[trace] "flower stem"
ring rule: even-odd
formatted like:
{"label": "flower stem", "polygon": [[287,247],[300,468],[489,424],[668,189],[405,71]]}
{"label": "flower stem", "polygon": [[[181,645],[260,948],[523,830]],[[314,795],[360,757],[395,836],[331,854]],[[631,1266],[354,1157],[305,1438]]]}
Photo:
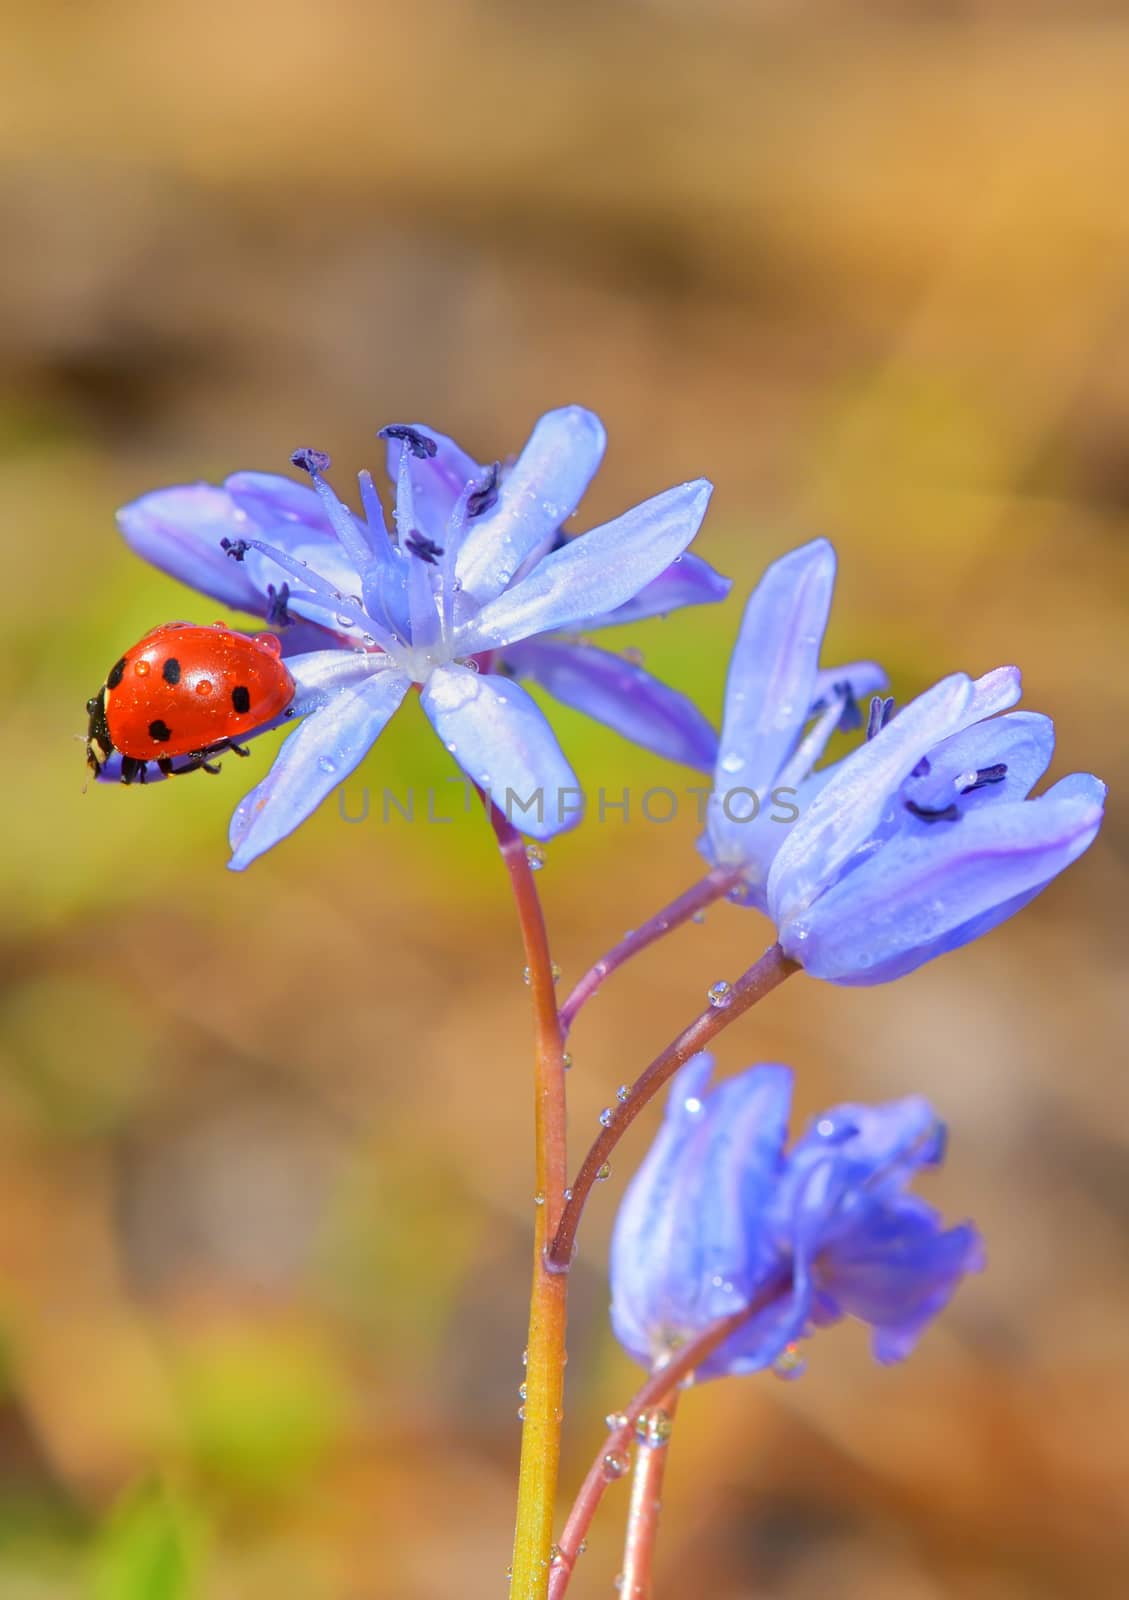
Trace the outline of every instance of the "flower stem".
{"label": "flower stem", "polygon": [[490,818],[511,883],[523,939],[535,1020],[535,1133],[537,1202],[518,1495],[511,1589],[512,1600],[544,1600],[547,1591],[560,1451],[567,1307],[567,1274],[548,1268],[545,1249],[559,1222],[567,1173],[565,1085],[562,1033],[554,989],[554,975],[543,914],[531,868],[520,835],[495,807],[489,806]]}
{"label": "flower stem", "polygon": [[663,1397],[683,1384],[714,1350],[753,1317],[766,1309],[789,1290],[790,1274],[782,1271],[764,1284],[750,1303],[711,1325],[696,1338],[679,1348],[666,1363],[654,1372],[618,1414],[618,1421],[601,1444],[567,1519],[549,1581],[548,1600],[562,1600],[590,1525],[608,1485],[624,1475],[625,1463],[634,1437],[636,1420],[643,1413],[660,1404]]}
{"label": "flower stem", "polygon": [[567,1035],[577,1014],[613,972],[643,950],[690,919],[698,912],[725,895],[737,880],[739,874],[715,867],[706,876],[663,909],[627,935],[585,973],[559,1009],[563,1033]]}
{"label": "flower stem", "polygon": [[680,1392],[677,1387],[663,1395],[656,1407],[643,1414],[646,1437],[640,1439],[634,1466],[620,1593],[627,1600],[651,1600],[653,1556],[657,1533],[669,1440]]}
{"label": "flower stem", "polygon": [[606,1173],[608,1159],[625,1130],[656,1093],[685,1062],[799,968],[776,943],[731,986],[724,1007],[710,1006],[652,1061],[631,1086],[626,1099],[615,1106],[612,1117],[591,1146],[574,1181],[548,1252],[548,1261],[558,1272],[566,1270],[572,1258],[578,1224],[586,1201],[595,1182]]}

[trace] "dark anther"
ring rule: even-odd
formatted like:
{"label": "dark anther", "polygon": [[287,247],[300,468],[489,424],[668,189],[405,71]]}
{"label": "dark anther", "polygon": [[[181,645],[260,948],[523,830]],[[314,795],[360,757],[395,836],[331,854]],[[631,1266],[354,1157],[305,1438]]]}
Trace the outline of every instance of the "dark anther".
{"label": "dark anther", "polygon": [[291,456],[291,464],[296,467],[312,475],[325,472],[331,466],[331,457],[326,452],[312,448],[304,447],[294,451]]}
{"label": "dark anther", "polygon": [[393,424],[379,430],[378,437],[402,441],[416,458],[421,459],[436,457],[438,447],[436,441],[409,425]]}
{"label": "dark anther", "polygon": [[917,818],[928,823],[959,820],[960,812],[955,802],[942,808],[936,807],[925,807],[911,800],[905,802],[906,809]]}
{"label": "dark anther", "polygon": [[974,781],[960,789],[961,795],[971,793],[987,786],[997,784],[1004,781],[1008,770],[1006,763],[998,763],[977,770]]}
{"label": "dark anther", "polygon": [[290,625],[293,621],[287,609],[290,596],[289,584],[284,582],[277,591],[273,584],[267,585],[267,606],[264,619],[272,626],[281,627]]}
{"label": "dark anther", "polygon": [[862,726],[862,713],[850,682],[844,680],[833,685],[833,691],[840,699],[842,703],[839,720],[837,726],[838,730],[845,733],[855,731]]}
{"label": "dark anther", "polygon": [[409,552],[428,564],[436,565],[438,558],[444,554],[443,548],[429,538],[417,531],[413,531],[405,541],[405,547]]}
{"label": "dark anther", "polygon": [[488,470],[482,481],[468,496],[466,513],[468,520],[482,515],[497,503],[500,474],[500,463],[495,462]]}
{"label": "dark anther", "polygon": [[895,706],[895,701],[893,697],[874,696],[871,700],[866,735],[867,740],[873,739],[889,722],[894,714]]}
{"label": "dark anther", "polygon": [[238,562],[242,562],[250,546],[247,540],[241,539],[232,540],[225,537],[220,540],[220,546],[230,558]]}
{"label": "dark anther", "polygon": [[929,775],[931,768],[931,764],[927,756],[923,756],[914,767],[910,775],[913,778],[922,778]]}

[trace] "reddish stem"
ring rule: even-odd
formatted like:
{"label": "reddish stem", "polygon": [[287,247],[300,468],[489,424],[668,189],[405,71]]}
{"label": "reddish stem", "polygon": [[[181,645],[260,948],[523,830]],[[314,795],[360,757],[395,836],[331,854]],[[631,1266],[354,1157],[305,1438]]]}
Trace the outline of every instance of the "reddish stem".
{"label": "reddish stem", "polygon": [[681,1391],[676,1388],[667,1392],[654,1410],[644,1414],[643,1419],[648,1437],[639,1441],[634,1467],[620,1593],[627,1600],[652,1600],[653,1562],[670,1434]]}
{"label": "reddish stem", "polygon": [[731,986],[723,1006],[710,1006],[652,1061],[631,1086],[627,1098],[616,1105],[611,1118],[589,1150],[576,1177],[548,1251],[548,1262],[558,1271],[566,1271],[571,1261],[581,1213],[593,1185],[603,1176],[610,1156],[626,1129],[646,1105],[683,1064],[799,968],[776,943]]}
{"label": "reddish stem", "polygon": [[618,1425],[608,1433],[592,1464],[570,1512],[550,1574],[548,1600],[561,1600],[567,1589],[582,1544],[608,1485],[623,1476],[637,1417],[659,1404],[668,1392],[678,1388],[710,1354],[743,1325],[778,1299],[789,1287],[790,1275],[783,1271],[772,1278],[746,1306],[715,1323],[675,1352],[671,1359],[653,1373],[619,1414]]}
{"label": "reddish stem", "polygon": [[697,913],[724,896],[738,879],[739,873],[715,867],[706,876],[663,909],[627,935],[588,970],[575,986],[560,1009],[561,1027],[566,1036],[577,1014],[613,972],[661,938],[689,920]]}

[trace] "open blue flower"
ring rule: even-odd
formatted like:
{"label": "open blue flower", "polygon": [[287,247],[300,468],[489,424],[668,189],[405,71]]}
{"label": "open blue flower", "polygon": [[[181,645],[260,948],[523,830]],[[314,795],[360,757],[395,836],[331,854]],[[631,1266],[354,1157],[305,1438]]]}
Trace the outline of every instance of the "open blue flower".
{"label": "open blue flower", "polygon": [[885,686],[885,675],[878,663],[863,661],[829,669],[818,666],[837,571],[835,552],[828,540],[818,539],[785,555],[769,567],[748,601],[729,669],[722,728],[713,763],[714,779],[707,812],[707,828],[698,846],[712,865],[737,870],[741,877],[734,897],[763,911],[769,868],[790,821],[803,814],[829,774],[812,770],[835,730],[859,725],[858,699]]}
{"label": "open blue flower", "polygon": [[119,523],[132,548],[174,576],[221,601],[298,633],[286,643],[287,663],[300,689],[295,708],[310,715],[284,744],[268,776],[242,801],[231,823],[232,866],[241,869],[292,831],[360,762],[413,685],[439,737],[468,776],[508,808],[525,831],[546,838],[577,821],[581,791],[542,712],[515,679],[522,676],[669,757],[698,764],[712,752],[713,732],[693,703],[628,663],[570,638],[570,634],[725,596],[728,583],[687,551],[705,512],[711,487],[704,479],[681,484],[578,538],[561,535],[603,457],[605,430],[592,412],[571,406],[544,415],[511,468],[482,467],[441,434],[409,424],[384,428],[395,491],[395,535],[389,532],[370,474],[360,474],[361,518],[339,501],[323,476],[329,459],[315,450],[297,451],[292,461],[309,474],[311,486],[267,474],[237,473],[221,489],[205,484],[159,490],[122,509]]}
{"label": "open blue flower", "polygon": [[813,975],[843,984],[868,985],[891,980],[977,937],[1018,910],[1088,847],[1100,827],[1105,786],[1089,774],[1072,774],[1033,801],[1026,798],[1051,761],[1055,729],[1046,716],[1007,712],[1021,695],[1018,669],[1006,666],[977,679],[954,674],[897,712],[889,698],[872,702],[866,742],[835,764],[813,770],[831,734],[847,715],[858,721],[855,697],[881,686],[881,674],[870,662],[822,673],[817,662],[834,580],[834,553],[826,541],[815,541],[776,562],[751,597],[731,663],[724,718],[702,849],[713,863],[738,869],[746,903],[769,912],[784,951]]}
{"label": "open blue flower", "polygon": [[694,1057],[672,1081],[663,1127],[625,1193],[616,1221],[611,1249],[612,1321],[616,1336],[631,1355],[648,1368],[661,1364],[671,1351],[771,1290],[772,1298],[702,1364],[698,1377],[743,1373],[770,1366],[811,1329],[851,1315],[871,1325],[874,1354],[883,1363],[904,1358],[968,1272],[983,1268],[982,1242],[970,1223],[945,1230],[937,1212],[906,1190],[919,1168],[938,1166],[944,1154],[944,1129],[926,1100],[911,1098],[871,1107],[844,1104],[817,1117],[791,1150],[785,1150],[793,1078],[787,1067],[763,1064],[709,1089],[713,1060],[705,1054]]}

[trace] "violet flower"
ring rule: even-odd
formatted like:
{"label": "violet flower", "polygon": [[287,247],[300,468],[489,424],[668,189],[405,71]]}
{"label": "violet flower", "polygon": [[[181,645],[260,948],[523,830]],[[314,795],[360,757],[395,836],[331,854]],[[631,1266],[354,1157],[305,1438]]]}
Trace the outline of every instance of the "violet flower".
{"label": "violet flower", "polygon": [[568,634],[723,597],[729,585],[703,562],[685,552],[699,527],[711,492],[705,479],[678,485],[578,538],[560,536],[603,457],[605,433],[597,417],[577,406],[544,415],[511,469],[483,468],[442,435],[408,424],[386,428],[390,474],[396,484],[395,535],[389,532],[370,474],[359,475],[363,519],[342,504],[323,477],[329,458],[314,450],[296,451],[292,461],[308,473],[313,487],[271,475],[239,472],[219,488],[204,484],[159,490],[122,509],[120,524],[131,547],[173,576],[276,627],[295,624],[284,645],[305,720],[284,743],[268,775],[240,804],[231,823],[232,867],[240,870],[295,829],[361,761],[414,684],[435,731],[471,780],[490,791],[524,831],[544,839],[578,821],[582,797],[575,777],[545,717],[515,677],[542,682],[551,693],[673,759],[700,761],[712,751],[713,730],[690,700],[617,657],[570,640]]}
{"label": "violet flower", "polygon": [[700,1378],[751,1372],[781,1361],[780,1372],[792,1376],[801,1366],[789,1346],[812,1330],[851,1315],[871,1325],[873,1354],[884,1363],[904,1358],[968,1272],[982,1270],[983,1250],[979,1234],[970,1223],[945,1230],[937,1212],[906,1189],[918,1170],[941,1164],[945,1132],[926,1100],[915,1097],[876,1106],[840,1105],[815,1119],[789,1152],[785,1147],[793,1076],[787,1067],[762,1064],[709,1089],[713,1060],[704,1054],[692,1058],[672,1082],[663,1126],[624,1195],[615,1225],[611,1250],[612,1322],[618,1340],[644,1367],[660,1366],[672,1351],[778,1284],[776,1295],[711,1354],[697,1371]]}
{"label": "violet flower", "polygon": [[[865,744],[826,769],[812,770],[854,694],[877,685],[869,664],[821,674],[816,667],[835,569],[832,547],[819,540],[776,562],[751,598],[730,667],[724,722],[702,849],[712,862],[740,868],[746,902],[769,912],[785,953],[814,976],[850,986],[886,982],[978,937],[1022,907],[1091,844],[1101,823],[1105,786],[1091,774],[1071,774],[1031,801],[1027,797],[1052,758],[1055,731],[1049,718],[1024,711],[1000,716],[1020,698],[1019,671],[1005,666],[976,680],[955,673],[895,713],[893,699],[874,699]],[[788,811],[740,805],[745,796],[786,787],[794,791]],[[804,723],[822,705],[814,727],[804,736]]]}

